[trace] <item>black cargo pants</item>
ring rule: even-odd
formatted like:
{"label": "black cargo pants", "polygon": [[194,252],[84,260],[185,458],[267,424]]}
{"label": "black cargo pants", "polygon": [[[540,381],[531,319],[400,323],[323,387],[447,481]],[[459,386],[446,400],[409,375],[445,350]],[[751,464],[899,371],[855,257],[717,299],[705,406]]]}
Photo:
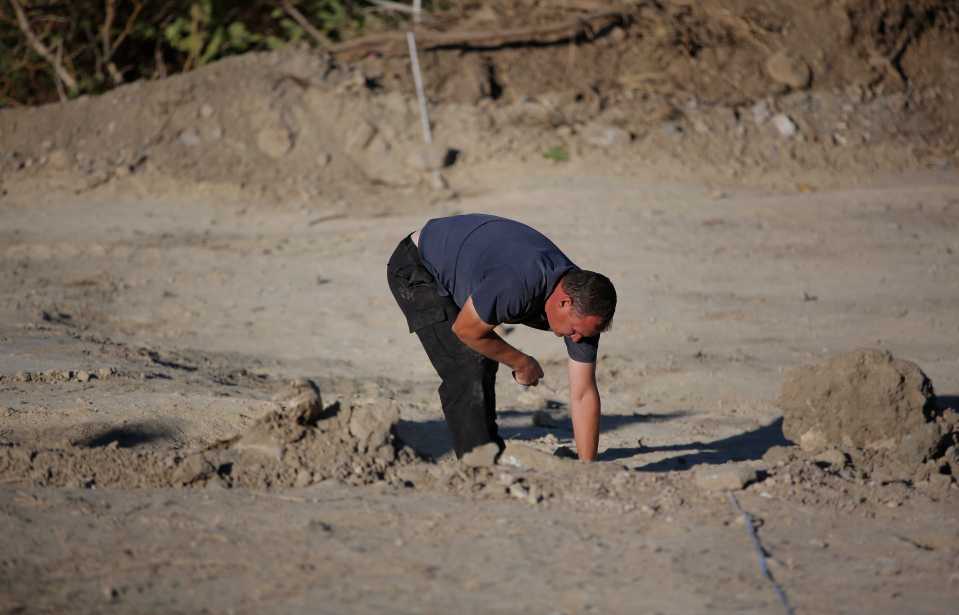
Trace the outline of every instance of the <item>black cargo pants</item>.
{"label": "black cargo pants", "polygon": [[438,390],[444,415],[452,436],[455,453],[459,457],[480,445],[495,441],[502,451],[504,444],[497,432],[495,405],[495,379],[498,363],[476,352],[461,342],[451,329],[459,311],[451,297],[440,295],[437,282],[423,264],[417,247],[408,236],[399,243],[388,264],[387,271],[388,284],[408,323],[410,332],[416,333],[430,360],[442,381]]}

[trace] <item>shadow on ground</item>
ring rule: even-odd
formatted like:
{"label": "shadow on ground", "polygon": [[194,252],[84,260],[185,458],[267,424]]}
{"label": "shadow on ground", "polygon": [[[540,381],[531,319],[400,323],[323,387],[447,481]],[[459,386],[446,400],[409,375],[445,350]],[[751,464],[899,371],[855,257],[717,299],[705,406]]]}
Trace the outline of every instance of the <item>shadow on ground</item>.
{"label": "shadow on ground", "polygon": [[[560,438],[572,438],[572,422],[568,416],[561,415],[554,420],[555,427],[540,427],[532,424],[533,412],[527,410],[505,409],[497,412],[500,436],[505,439],[527,441],[539,439],[551,433]],[[445,420],[411,421],[401,420],[398,424],[396,430],[401,440],[419,452],[437,459],[452,451],[452,443]],[[632,424],[641,423],[660,422],[688,416],[691,412],[681,410],[659,414],[634,412],[630,415],[605,415],[601,417],[600,429],[602,433],[608,433]]]}
{"label": "shadow on ground", "polygon": [[610,461],[632,457],[636,455],[663,452],[684,452],[684,454],[671,457],[637,467],[639,471],[652,472],[679,471],[686,470],[701,464],[721,464],[732,461],[759,460],[771,447],[792,445],[783,435],[782,426],[783,420],[781,416],[768,424],[751,431],[714,441],[660,446],[644,446],[629,448],[608,449],[599,456],[600,461]]}
{"label": "shadow on ground", "polygon": [[936,401],[938,408],[942,411],[948,409],[952,409],[959,412],[959,395],[936,395]]}
{"label": "shadow on ground", "polygon": [[176,432],[168,426],[153,422],[139,422],[109,427],[93,432],[75,440],[73,445],[89,448],[97,448],[107,446],[115,442],[119,448],[128,448],[149,443],[160,440],[171,440],[175,438]]}

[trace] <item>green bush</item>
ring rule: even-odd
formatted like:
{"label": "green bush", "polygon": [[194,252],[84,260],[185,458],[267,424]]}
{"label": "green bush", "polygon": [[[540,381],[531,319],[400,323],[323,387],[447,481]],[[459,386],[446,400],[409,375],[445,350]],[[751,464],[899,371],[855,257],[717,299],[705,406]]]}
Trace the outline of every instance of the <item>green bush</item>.
{"label": "green bush", "polygon": [[[141,0],[5,0],[0,3],[0,106],[47,103],[61,98],[101,92],[120,83],[146,78],[154,78],[190,70],[221,58],[254,50],[274,49],[291,42],[312,40],[277,0],[168,0],[164,2]],[[370,2],[357,0],[294,0],[290,3],[320,32],[333,43],[361,33],[369,20]],[[51,62],[43,58],[30,43],[18,23],[15,4],[22,6],[31,31],[77,82],[71,90],[58,78]]]}

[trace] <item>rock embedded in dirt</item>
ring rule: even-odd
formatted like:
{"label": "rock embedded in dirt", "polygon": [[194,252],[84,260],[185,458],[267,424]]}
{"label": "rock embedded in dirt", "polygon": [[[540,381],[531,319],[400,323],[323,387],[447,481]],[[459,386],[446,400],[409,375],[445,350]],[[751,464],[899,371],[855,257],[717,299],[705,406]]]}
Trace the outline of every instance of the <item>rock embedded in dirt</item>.
{"label": "rock embedded in dirt", "polygon": [[291,149],[293,145],[292,135],[284,128],[267,127],[260,130],[257,134],[256,141],[257,145],[261,152],[274,159],[278,159],[286,155]]}
{"label": "rock embedded in dirt", "polygon": [[55,170],[65,170],[69,167],[71,163],[69,154],[62,149],[56,149],[47,155],[47,166]]}
{"label": "rock embedded in dirt", "polygon": [[194,127],[181,132],[177,139],[180,144],[190,147],[198,146],[202,142],[198,132]]}
{"label": "rock embedded in dirt", "polygon": [[794,89],[805,89],[809,84],[812,77],[812,72],[805,60],[799,56],[785,51],[779,51],[768,57],[765,63],[765,68],[768,75],[777,83],[788,86]]}
{"label": "rock embedded in dirt", "polygon": [[806,452],[816,452],[830,447],[846,452],[864,451],[888,457],[900,472],[942,455],[950,443],[956,439],[955,412],[937,407],[932,383],[915,363],[895,358],[888,352],[879,350],[861,350],[836,356],[820,364],[792,369],[786,375],[779,401],[784,414],[783,431],[786,437],[799,443]]}
{"label": "rock embedded in dirt", "polygon": [[772,114],[766,101],[758,101],[752,106],[750,110],[753,120],[757,125],[765,123],[770,118]]}
{"label": "rock embedded in dirt", "polygon": [[789,116],[780,113],[772,117],[771,121],[773,125],[782,136],[788,138],[796,135],[798,131],[798,127],[795,123]]}
{"label": "rock embedded in dirt", "polygon": [[699,487],[708,491],[733,491],[740,490],[758,479],[758,475],[756,469],[740,463],[728,463],[721,465],[706,465],[700,466],[693,471],[693,482]]}
{"label": "rock embedded in dirt", "polygon": [[588,124],[580,130],[580,135],[585,142],[592,145],[605,148],[626,145],[631,142],[632,137],[629,132],[618,127],[596,122],[593,122]]}

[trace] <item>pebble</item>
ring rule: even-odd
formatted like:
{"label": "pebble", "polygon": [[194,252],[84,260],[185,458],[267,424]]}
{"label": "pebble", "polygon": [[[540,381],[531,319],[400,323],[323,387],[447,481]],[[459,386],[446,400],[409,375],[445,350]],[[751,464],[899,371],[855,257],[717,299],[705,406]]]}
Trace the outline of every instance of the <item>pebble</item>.
{"label": "pebble", "polygon": [[775,53],[768,57],[765,66],[767,74],[776,82],[797,89],[804,89],[809,85],[812,75],[811,70],[803,58],[783,50]]}
{"label": "pebble", "polygon": [[196,129],[191,128],[181,132],[177,139],[180,144],[190,147],[193,147],[198,145],[202,142]]}
{"label": "pebble", "polygon": [[291,135],[287,130],[280,128],[264,128],[258,132],[256,139],[257,145],[261,152],[272,158],[277,159],[282,157],[288,153],[293,146]]}
{"label": "pebble", "polygon": [[757,125],[765,123],[772,115],[767,102],[765,101],[759,101],[751,107],[751,114],[754,121]]}
{"label": "pebble", "polygon": [[725,464],[716,466],[701,466],[694,472],[694,481],[697,486],[708,491],[730,491],[741,490],[747,485],[757,480],[758,476],[755,469],[744,465],[732,464]]}
{"label": "pebble", "polygon": [[794,121],[786,115],[781,113],[772,117],[772,123],[782,136],[789,138],[797,134],[798,128]]}
{"label": "pebble", "polygon": [[526,488],[521,485],[517,483],[514,483],[509,486],[509,494],[518,499],[525,499],[529,497],[529,492]]}
{"label": "pebble", "polygon": [[90,373],[83,370],[81,370],[76,373],[76,380],[80,382],[88,382],[92,377]]}
{"label": "pebble", "polygon": [[631,134],[627,131],[617,127],[609,125],[597,123],[590,123],[581,130],[581,135],[584,141],[592,145],[599,147],[612,147],[625,145],[630,143],[632,138]]}
{"label": "pebble", "polygon": [[58,149],[51,152],[47,157],[47,165],[54,169],[61,170],[66,169],[70,164],[70,160],[68,155],[63,149]]}
{"label": "pebble", "polygon": [[295,481],[294,486],[299,487],[305,487],[311,484],[313,479],[313,475],[310,471],[305,469],[302,469],[298,471]]}

